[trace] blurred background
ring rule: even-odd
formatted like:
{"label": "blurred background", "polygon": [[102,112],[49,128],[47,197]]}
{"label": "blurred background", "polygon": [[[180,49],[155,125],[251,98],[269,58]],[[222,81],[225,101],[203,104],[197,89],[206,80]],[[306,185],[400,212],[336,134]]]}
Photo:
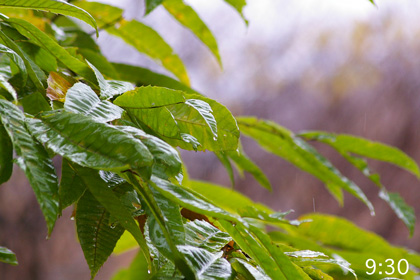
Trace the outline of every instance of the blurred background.
{"label": "blurred background", "polygon": [[[125,17],[139,19],[157,30],[183,59],[187,67],[193,88],[223,103],[236,115],[252,115],[273,120],[295,132],[306,130],[322,130],[339,133],[348,133],[396,146],[420,163],[420,17],[420,2],[413,0],[377,0],[377,8],[366,0],[263,0],[249,0],[243,14],[250,21],[247,27],[237,12],[221,0],[205,1],[194,0],[186,1],[194,7],[213,32],[218,41],[223,63],[223,70],[212,55],[190,32],[184,29],[161,7],[144,18],[143,1],[136,0],[102,1],[127,9]],[[357,170],[348,164],[334,150],[322,145],[314,145],[347,176],[356,182],[365,192],[374,205],[377,215],[371,218],[368,208],[351,196],[345,196],[344,206],[340,207],[321,182],[284,161],[265,152],[248,139],[243,138],[245,151],[265,171],[273,186],[273,191],[269,192],[258,185],[251,176],[237,177],[235,188],[256,201],[265,203],[276,210],[295,210],[290,219],[314,211],[346,217],[361,227],[375,232],[394,244],[420,251],[420,230],[418,226],[412,239],[404,225],[377,195],[379,190]],[[66,211],[58,222],[50,240],[44,239],[47,234],[44,220],[34,195],[21,171],[16,167],[12,180],[0,187],[0,244],[13,250],[17,255],[20,266],[14,267],[0,264],[0,280],[41,279],[46,280],[89,279],[89,272],[75,234],[74,222],[70,220],[71,210]],[[420,209],[416,202],[420,201],[420,183],[413,175],[387,164],[369,161],[374,171],[379,173],[385,186],[391,191],[400,193],[420,217]],[[210,153],[182,152],[192,178],[206,180],[230,187],[229,177],[217,158]],[[104,53],[112,61],[141,65],[169,75],[165,70],[118,39],[101,32],[98,40]],[[128,264],[133,253],[110,258],[96,279],[109,279],[117,268]],[[58,171],[60,163],[55,161]]]}

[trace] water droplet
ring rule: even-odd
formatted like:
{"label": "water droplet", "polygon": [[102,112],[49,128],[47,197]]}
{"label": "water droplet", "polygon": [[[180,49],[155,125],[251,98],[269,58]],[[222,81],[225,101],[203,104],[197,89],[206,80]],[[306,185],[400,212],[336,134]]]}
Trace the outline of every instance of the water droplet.
{"label": "water droplet", "polygon": [[71,219],[70,220],[74,221],[75,219],[75,217],[73,216],[69,218]]}
{"label": "water droplet", "polygon": [[110,227],[111,229],[115,229],[116,225],[115,224],[111,224]]}
{"label": "water droplet", "polygon": [[216,141],[217,141],[217,137],[213,137],[213,140]]}

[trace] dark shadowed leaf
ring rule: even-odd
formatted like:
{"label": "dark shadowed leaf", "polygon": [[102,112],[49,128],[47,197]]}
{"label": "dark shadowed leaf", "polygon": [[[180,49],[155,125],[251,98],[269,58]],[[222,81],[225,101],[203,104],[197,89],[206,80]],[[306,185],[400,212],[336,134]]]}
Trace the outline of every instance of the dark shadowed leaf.
{"label": "dark shadowed leaf", "polygon": [[60,206],[61,209],[64,209],[69,206],[78,201],[83,194],[87,188],[82,179],[77,173],[75,169],[75,164],[70,162],[63,158],[62,165],[62,174],[59,188]]}
{"label": "dark shadowed leaf", "polygon": [[18,157],[17,162],[20,167],[24,172],[30,183],[34,191],[47,223],[48,233],[50,236],[59,212],[58,189],[58,181],[53,164],[47,153],[42,145],[34,139],[27,129],[25,117],[18,107],[7,101],[0,99],[0,118],[3,125],[10,137],[12,141],[14,149]]}
{"label": "dark shadowed leaf", "polygon": [[51,110],[51,108],[45,97],[41,93],[37,92],[34,93],[26,96],[22,99],[20,101],[22,104],[25,113],[32,114],[30,115],[35,115],[39,113],[40,112],[47,111]]}
{"label": "dark shadowed leaf", "polygon": [[164,2],[164,0],[145,0],[146,10],[146,14],[150,13],[152,11],[158,6]]}
{"label": "dark shadowed leaf", "polygon": [[7,132],[1,123],[0,124],[0,185],[9,180],[12,174],[13,168],[13,146],[10,138]]}

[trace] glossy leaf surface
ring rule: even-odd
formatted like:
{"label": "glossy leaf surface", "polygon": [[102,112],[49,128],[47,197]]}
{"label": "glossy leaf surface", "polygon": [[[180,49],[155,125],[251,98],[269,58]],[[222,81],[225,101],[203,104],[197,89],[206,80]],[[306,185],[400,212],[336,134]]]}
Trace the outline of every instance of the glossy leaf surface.
{"label": "glossy leaf surface", "polygon": [[77,234],[86,260],[91,271],[92,278],[94,277],[100,268],[108,258],[114,249],[116,243],[124,231],[124,228],[119,224],[113,225],[110,221],[110,214],[95,198],[89,191],[86,191],[77,204],[76,218]]}
{"label": "glossy leaf surface", "polygon": [[80,165],[92,168],[113,171],[121,171],[129,169],[137,170],[140,173],[147,173],[153,162],[153,158],[147,148],[142,142],[123,132],[109,125],[95,122],[89,117],[64,111],[59,110],[52,112],[46,112],[39,115],[39,119],[33,119],[29,120],[29,125],[32,132],[39,141],[46,144],[52,151]]}
{"label": "glossy leaf surface", "polygon": [[8,55],[10,58],[16,65],[19,69],[22,75],[23,79],[23,83],[26,84],[26,82],[28,75],[25,64],[23,60],[16,52],[9,48],[3,45],[0,45],[0,53],[4,53]]}
{"label": "glossy leaf surface", "polygon": [[10,249],[0,246],[0,262],[1,262],[13,265],[17,265],[18,263],[15,255]]}
{"label": "glossy leaf surface", "polygon": [[185,224],[186,240],[186,244],[195,247],[204,249],[210,252],[217,252],[221,250],[224,246],[233,239],[225,232],[223,232],[209,223],[205,221],[200,220],[196,219],[198,220],[191,221]]}
{"label": "glossy leaf surface", "polygon": [[24,172],[30,183],[34,191],[47,223],[48,230],[48,234],[51,234],[53,228],[59,212],[58,191],[58,180],[52,162],[44,148],[40,143],[35,140],[26,128],[26,120],[24,115],[16,106],[9,102],[0,99],[0,118],[3,125],[9,135],[16,153],[18,157],[17,162],[20,167]]}
{"label": "glossy leaf surface", "polygon": [[67,92],[64,104],[64,109],[70,112],[81,114],[92,117],[97,122],[105,123],[121,118],[123,110],[119,107],[106,100],[100,100],[94,91],[88,86],[80,82],[73,85]]}

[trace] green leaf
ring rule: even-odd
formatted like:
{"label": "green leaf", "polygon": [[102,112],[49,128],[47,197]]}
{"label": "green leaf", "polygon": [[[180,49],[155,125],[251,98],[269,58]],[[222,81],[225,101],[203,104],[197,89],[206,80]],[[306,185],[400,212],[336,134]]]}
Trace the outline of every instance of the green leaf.
{"label": "green leaf", "polygon": [[301,279],[299,272],[295,269],[293,265],[280,249],[271,243],[270,238],[256,228],[253,232],[258,234],[258,237],[254,237],[243,225],[239,224],[233,225],[229,222],[225,221],[220,221],[221,224],[226,231],[232,236],[235,241],[241,248],[244,251],[262,268],[267,275],[273,279]]}
{"label": "green leaf", "polygon": [[186,187],[199,194],[205,197],[213,203],[218,206],[231,212],[239,214],[242,209],[250,205],[258,209],[268,213],[273,213],[273,210],[262,204],[253,201],[247,197],[240,193],[230,188],[220,186],[206,182],[190,180],[184,183]]}
{"label": "green leaf", "polygon": [[7,248],[0,246],[0,262],[1,262],[13,265],[18,265],[18,263],[15,255],[12,251]]}
{"label": "green leaf", "polygon": [[130,265],[129,268],[121,270],[113,276],[111,280],[137,280],[142,279],[146,280],[149,276],[147,262],[143,254],[140,253],[136,255],[136,256]]}
{"label": "green leaf", "polygon": [[0,124],[0,185],[6,182],[10,179],[11,176],[13,171],[13,146],[10,138],[7,132],[1,123]]}
{"label": "green leaf", "polygon": [[95,121],[104,123],[112,121],[121,117],[123,110],[119,107],[115,105],[108,101],[104,101],[99,99],[95,92],[88,86],[80,82],[75,84],[67,91],[64,105],[64,109],[70,112],[81,114],[92,117]]}
{"label": "green leaf", "polygon": [[30,115],[35,115],[41,112],[51,110],[51,108],[44,96],[40,93],[36,92],[26,96],[22,99],[20,101],[22,104],[25,113],[32,114]]}
{"label": "green leaf", "polygon": [[164,0],[145,0],[146,10],[146,15],[150,13],[152,11],[158,6],[164,2]]}
{"label": "green leaf", "polygon": [[82,179],[78,174],[75,169],[75,164],[70,162],[63,158],[62,165],[62,174],[59,188],[60,206],[61,209],[64,209],[76,202],[81,198],[87,188]]}
{"label": "green leaf", "polygon": [[241,146],[238,147],[240,148],[236,151],[230,151],[226,152],[226,155],[234,162],[237,169],[241,172],[245,171],[253,175],[256,180],[260,183],[260,185],[269,190],[272,190],[271,184],[266,176],[260,168],[246,155]]}
{"label": "green leaf", "polygon": [[336,149],[338,151],[342,153],[350,153],[377,160],[387,162],[393,164],[410,172],[420,178],[420,170],[418,165],[414,160],[399,149],[377,142],[354,136],[342,134],[337,134],[314,131],[315,132],[306,132],[298,134],[308,140],[314,140],[325,143]]}
{"label": "green leaf", "polygon": [[226,233],[221,231],[206,221],[198,220],[199,219],[185,223],[186,240],[186,244],[197,248],[201,248],[213,253],[220,251],[224,246],[233,239]]}
{"label": "green leaf", "polygon": [[103,170],[116,172],[131,169],[147,176],[150,172],[150,168],[153,162],[153,158],[147,148],[142,142],[127,134],[107,124],[99,123],[95,122],[89,117],[60,110],[50,112],[45,112],[39,115],[37,119],[28,120],[29,126],[32,132],[36,138],[54,152],[82,166]]}
{"label": "green leaf", "polygon": [[131,21],[122,21],[118,29],[112,27],[107,29],[109,33],[121,38],[128,44],[137,49],[138,51],[147,55],[158,62],[169,71],[173,73],[182,83],[189,85],[189,79],[184,65],[181,59],[174,53],[172,49],[156,31],[140,22],[133,20]]}
{"label": "green leaf", "polygon": [[194,246],[185,245],[181,245],[177,247],[183,255],[184,254],[187,260],[190,265],[196,272],[198,279],[204,280],[206,279],[210,279],[227,280],[232,279],[233,274],[232,269],[230,264],[227,260],[223,258],[223,252],[221,251],[214,253],[212,253],[204,249],[194,247]]}
{"label": "green leaf", "polygon": [[109,5],[103,3],[86,1],[82,0],[83,1],[73,1],[74,5],[75,5],[89,12],[95,19],[98,24],[98,29],[102,29],[108,26],[112,26],[122,19],[123,10],[117,7]]}
{"label": "green leaf", "polygon": [[[133,218],[129,210],[127,209],[116,195],[101,178],[98,173],[94,172],[90,169],[76,166],[75,169],[78,174],[90,192],[94,197],[106,210],[111,215],[116,219],[117,223],[131,233],[138,243],[145,257],[149,260],[149,251],[146,242],[142,233]],[[112,246],[112,250],[108,253],[111,254],[118,238]]]}
{"label": "green leaf", "polygon": [[394,193],[388,192],[384,189],[382,189],[379,194],[380,198],[387,202],[394,211],[398,217],[399,218],[403,221],[408,228],[411,236],[413,235],[415,226],[416,218],[415,213],[413,208],[406,204],[404,200],[398,193]]}
{"label": "green leaf", "polygon": [[[197,93],[194,90],[182,83],[174,79],[164,75],[156,73],[144,68],[136,66],[124,64],[112,63],[112,64],[118,73],[120,79],[127,81],[133,82],[139,86],[155,86],[164,87],[176,90],[180,90],[189,93]],[[113,79],[118,78],[116,77],[112,77]]]}
{"label": "green leaf", "polygon": [[239,214],[244,218],[250,218],[262,221],[267,223],[274,224],[288,224],[296,226],[300,225],[301,223],[308,222],[307,220],[300,220],[302,221],[296,220],[288,220],[284,217],[294,211],[292,210],[285,212],[274,212],[272,213],[264,211],[265,210],[258,209],[250,205],[246,206],[246,207],[239,209]]}
{"label": "green leaf", "polygon": [[231,264],[235,271],[246,279],[251,280],[272,280],[262,271],[258,270],[258,269],[242,259],[238,258],[233,258],[229,260]]}
{"label": "green leaf", "polygon": [[58,189],[58,183],[53,164],[43,146],[33,138],[27,129],[25,117],[18,107],[7,101],[0,99],[0,119],[9,136],[12,141],[14,149],[18,157],[17,162],[20,167],[24,172],[30,183],[34,191],[47,223],[48,232],[50,236],[59,212]]}
{"label": "green leaf", "polygon": [[216,218],[225,219],[236,222],[240,221],[239,217],[224,210],[214,205],[210,202],[188,190],[181,187],[173,184],[168,181],[152,176],[151,180],[154,184],[153,185],[160,193],[168,199],[192,211],[196,212],[200,214],[207,215]]}
{"label": "green leaf", "polygon": [[101,91],[100,96],[101,94],[101,99],[109,99],[115,96],[120,95],[128,91],[134,90],[134,86],[131,83],[122,81],[118,81],[114,80],[110,81],[106,80],[96,67],[88,61],[87,62],[88,64],[94,72],[98,81]]}
{"label": "green leaf", "polygon": [[185,4],[183,0],[167,0],[163,2],[163,5],[168,12],[178,21],[187,28],[191,30],[210,50],[216,58],[220,65],[222,65],[221,59],[219,54],[217,42],[212,33],[196,12],[189,5]]}
{"label": "green leaf", "polygon": [[231,163],[229,160],[228,156],[222,151],[218,152],[214,152],[214,153],[225,168],[229,176],[231,182],[232,188],[235,184],[235,182],[233,170]]}
{"label": "green leaf", "polygon": [[0,87],[6,90],[12,97],[15,102],[16,102],[18,97],[17,94],[16,90],[13,87],[6,79],[3,75],[0,75]]}
{"label": "green leaf", "polygon": [[242,133],[252,138],[260,144],[263,148],[272,153],[283,158],[303,170],[313,175],[325,183],[330,192],[334,195],[337,200],[342,204],[342,188],[366,204],[370,210],[372,215],[374,215],[374,210],[372,205],[360,188],[353,182],[344,176],[325,158],[321,155],[311,146],[299,138],[295,136],[288,130],[270,121],[260,120],[253,118],[247,118],[243,117],[237,119]]}
{"label": "green leaf", "polygon": [[120,75],[119,74],[116,70],[112,63],[107,60],[107,58],[100,53],[94,51],[90,49],[84,48],[78,48],[78,53],[82,55],[85,59],[85,60],[90,62],[91,64],[95,65],[96,68],[107,77],[111,77],[115,79],[120,79]]}
{"label": "green leaf", "polygon": [[46,34],[30,23],[24,20],[15,18],[7,19],[7,22],[17,29],[20,33],[29,39],[35,44],[46,50],[65,65],[71,70],[78,74],[86,79],[91,82],[95,82],[96,79],[92,70],[84,63],[78,59],[74,57],[65,49],[59,45],[59,44]]}
{"label": "green leaf", "polygon": [[[16,65],[19,69],[22,75],[23,79],[23,83],[26,84],[28,74],[26,68],[25,63],[21,57],[13,50],[5,46],[0,44],[0,53],[4,53],[8,55],[10,58]],[[0,4],[1,2],[1,0],[0,0]]]}
{"label": "green leaf", "polygon": [[56,58],[46,50],[34,44],[27,42],[18,42],[19,47],[33,60],[35,64],[39,66],[40,68],[46,72],[58,71],[57,70],[58,66]]}
{"label": "green leaf", "polygon": [[243,9],[246,5],[246,0],[223,0],[230,5],[236,10],[238,11],[238,12],[241,16],[245,22],[247,25],[248,23],[248,22],[244,16],[243,13]]}
{"label": "green leaf", "polygon": [[76,217],[77,234],[86,260],[91,271],[92,279],[111,254],[118,240],[124,231],[124,229],[120,224],[114,225],[110,223],[110,214],[95,198],[89,191],[86,191],[77,204]]}
{"label": "green leaf", "polygon": [[135,138],[141,141],[148,149],[153,156],[155,164],[154,168],[158,166],[166,175],[170,177],[174,177],[182,172],[182,162],[180,157],[177,151],[172,147],[162,140],[156,137],[147,134],[141,130],[133,127],[123,126],[117,126],[116,128],[126,133],[131,135]]}
{"label": "green leaf", "polygon": [[138,244],[132,235],[127,231],[126,230],[118,241],[114,249],[113,254],[119,255],[128,251],[134,249],[138,247]]}
{"label": "green leaf", "polygon": [[222,105],[213,100],[197,95],[191,95],[178,91],[160,87],[151,87],[141,87],[120,96],[113,103],[125,109],[133,121],[142,123],[162,136],[169,144],[190,150],[194,148],[194,144],[187,143],[183,140],[182,133],[191,135],[202,145],[201,150],[207,149],[212,151],[223,150],[233,150],[237,148],[238,143],[239,133],[236,122],[230,112]]}
{"label": "green leaf", "polygon": [[23,60],[24,61],[27,72],[30,78],[33,82],[37,89],[42,92],[45,90],[43,83],[47,82],[46,81],[46,77],[44,73],[37,64],[36,64],[30,59],[29,55],[22,51],[22,49],[12,40],[1,30],[0,31],[0,37],[5,45],[9,48],[11,49],[19,55]]}
{"label": "green leaf", "polygon": [[88,13],[84,10],[78,7],[64,1],[60,0],[17,0],[13,1],[7,0],[0,0],[0,6],[11,8],[24,8],[29,9],[40,10],[74,17],[79,19],[85,22],[90,25],[97,30],[95,19]]}

